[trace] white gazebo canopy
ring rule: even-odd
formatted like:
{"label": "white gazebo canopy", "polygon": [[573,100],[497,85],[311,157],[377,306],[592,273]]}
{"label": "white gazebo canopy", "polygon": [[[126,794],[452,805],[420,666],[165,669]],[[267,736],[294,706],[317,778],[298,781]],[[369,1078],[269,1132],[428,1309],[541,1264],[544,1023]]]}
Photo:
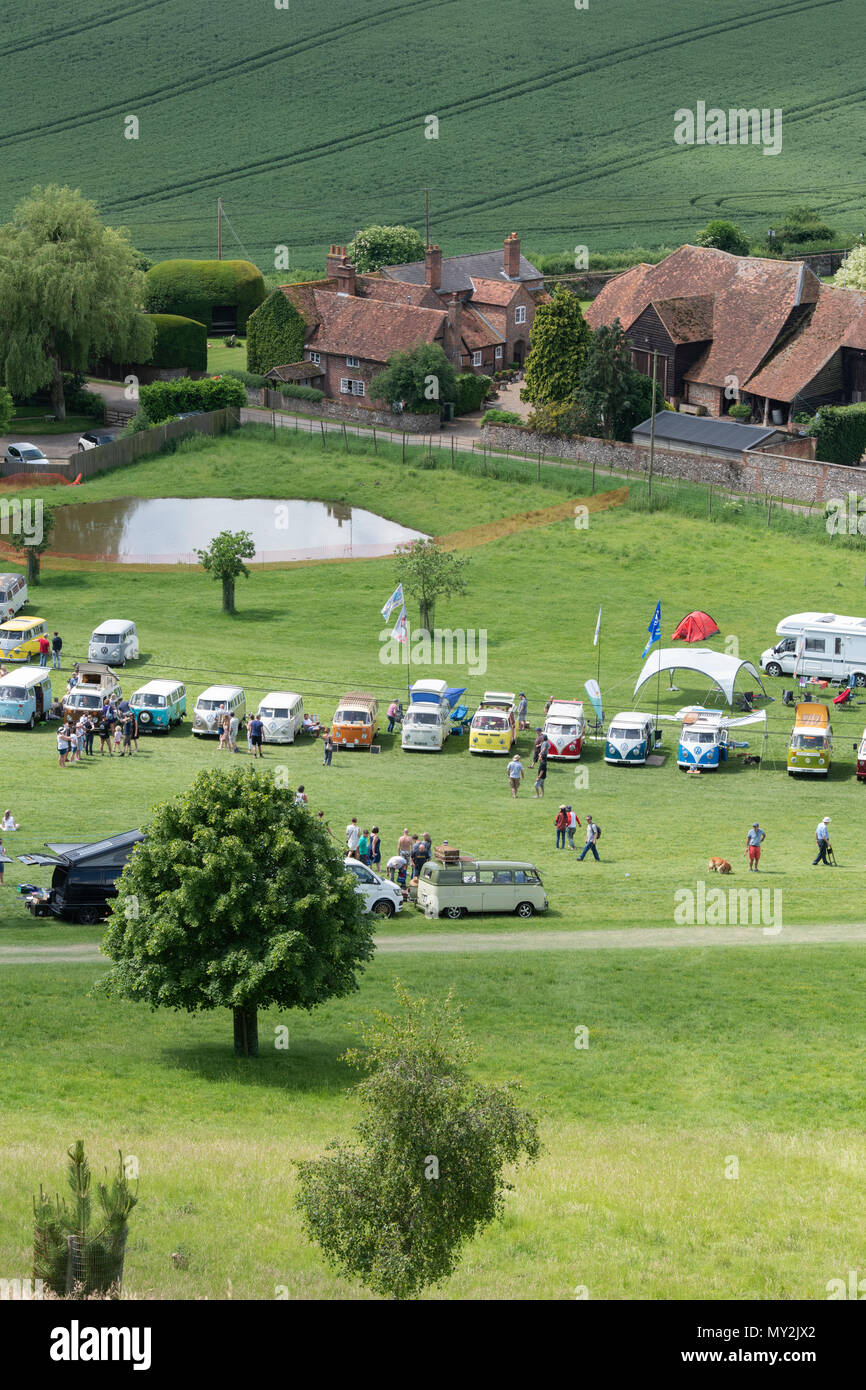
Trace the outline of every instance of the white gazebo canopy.
{"label": "white gazebo canopy", "polygon": [[762,692],[766,695],[759,672],[752,663],[708,648],[676,649],[657,649],[648,658],[634,689],[635,697],[643,685],[662,671],[690,670],[702,674],[722,691],[729,705],[733,705],[734,688],[739,673],[743,670],[756,680]]}

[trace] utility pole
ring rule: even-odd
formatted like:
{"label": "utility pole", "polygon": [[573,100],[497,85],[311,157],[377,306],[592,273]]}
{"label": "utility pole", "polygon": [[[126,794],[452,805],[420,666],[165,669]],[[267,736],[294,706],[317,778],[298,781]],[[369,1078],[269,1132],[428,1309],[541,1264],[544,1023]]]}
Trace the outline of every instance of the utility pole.
{"label": "utility pole", "polygon": [[653,350],[653,359],[652,394],[650,449],[648,480],[648,504],[651,504],[651,494],[654,463],[654,447],[656,400],[657,366],[658,350]]}
{"label": "utility pole", "polygon": [[221,197],[218,197],[218,260],[222,260],[222,202]]}
{"label": "utility pole", "polygon": [[430,243],[429,216],[429,188],[425,188],[425,217],[426,237],[425,246],[429,247]]}

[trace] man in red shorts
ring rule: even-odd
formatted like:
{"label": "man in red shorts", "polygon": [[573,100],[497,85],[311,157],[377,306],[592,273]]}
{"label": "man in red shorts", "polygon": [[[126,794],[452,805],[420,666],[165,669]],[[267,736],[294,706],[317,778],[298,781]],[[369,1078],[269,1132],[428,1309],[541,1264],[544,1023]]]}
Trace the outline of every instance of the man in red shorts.
{"label": "man in red shorts", "polygon": [[758,864],[761,854],[761,844],[767,836],[756,821],[747,833],[747,847],[749,866],[749,871],[758,872]]}

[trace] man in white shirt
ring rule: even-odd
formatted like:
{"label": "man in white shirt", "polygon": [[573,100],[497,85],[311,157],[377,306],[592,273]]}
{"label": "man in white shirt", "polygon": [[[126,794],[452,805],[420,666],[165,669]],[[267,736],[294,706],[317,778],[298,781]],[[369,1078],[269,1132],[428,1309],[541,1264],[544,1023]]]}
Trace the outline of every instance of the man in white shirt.
{"label": "man in white shirt", "polygon": [[818,853],[813,862],[813,867],[820,862],[827,866],[831,865],[827,855],[832,851],[829,836],[830,816],[825,816],[815,829]]}
{"label": "man in white shirt", "polygon": [[231,748],[236,754],[240,751],[237,744],[237,738],[239,727],[239,721],[236,715],[233,714],[230,719],[229,730],[229,739]]}
{"label": "man in white shirt", "polygon": [[358,857],[358,849],[360,837],[360,829],[357,822],[357,818],[353,817],[350,823],[346,828],[346,836],[348,852],[351,857]]}
{"label": "man in white shirt", "polygon": [[579,856],[579,860],[583,860],[587,853],[591,851],[596,861],[598,861],[599,857],[596,846],[596,841],[598,837],[598,830],[590,814],[587,818],[585,845]]}
{"label": "man in white shirt", "polygon": [[524,775],[524,771],[522,763],[518,754],[515,754],[514,758],[509,762],[507,769],[507,774],[509,779],[512,797],[516,799],[520,783]]}

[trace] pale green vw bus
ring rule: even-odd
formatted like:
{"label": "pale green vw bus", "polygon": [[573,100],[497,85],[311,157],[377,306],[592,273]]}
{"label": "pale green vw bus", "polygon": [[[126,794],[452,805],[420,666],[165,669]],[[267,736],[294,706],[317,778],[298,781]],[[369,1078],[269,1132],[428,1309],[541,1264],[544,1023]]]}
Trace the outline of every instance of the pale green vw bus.
{"label": "pale green vw bus", "polygon": [[523,861],[478,860],[448,866],[431,860],[423,866],[417,889],[418,906],[430,917],[444,916],[451,919],[459,919],[471,912],[486,913],[511,913],[524,919],[548,909],[548,902],[540,874],[533,864]]}

